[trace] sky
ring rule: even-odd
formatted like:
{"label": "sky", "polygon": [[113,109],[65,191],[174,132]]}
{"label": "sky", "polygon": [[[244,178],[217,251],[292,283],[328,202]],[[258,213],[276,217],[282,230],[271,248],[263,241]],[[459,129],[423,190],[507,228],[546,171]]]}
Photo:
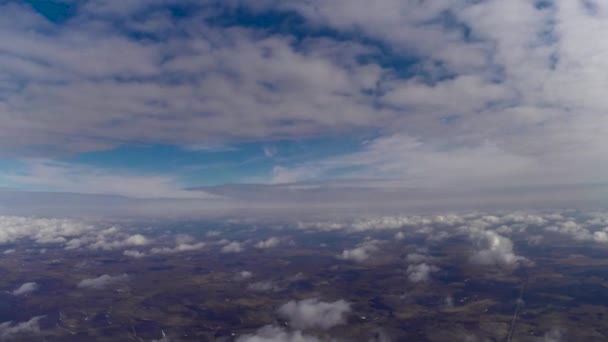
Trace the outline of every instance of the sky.
{"label": "sky", "polygon": [[[318,197],[362,196],[354,188],[378,194],[402,188],[401,194],[470,191],[497,195],[537,190],[564,189],[593,189],[595,198],[608,198],[608,147],[608,39],[608,4],[595,0],[426,0],[333,0],[132,0],[0,1],[0,128],[0,188],[22,191],[126,196],[143,199],[173,198],[188,199],[247,198],[253,192],[278,200],[295,192],[316,189]],[[552,190],[536,201],[556,198]]]}

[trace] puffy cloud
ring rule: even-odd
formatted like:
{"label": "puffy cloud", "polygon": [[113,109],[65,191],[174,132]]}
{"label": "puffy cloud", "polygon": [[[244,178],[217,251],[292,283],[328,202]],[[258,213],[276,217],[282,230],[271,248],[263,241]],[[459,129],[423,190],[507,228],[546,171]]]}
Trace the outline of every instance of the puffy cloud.
{"label": "puffy cloud", "polygon": [[[148,253],[151,254],[173,254],[178,253],[195,251],[203,249],[208,245],[204,242],[195,242],[194,238],[188,235],[180,234],[175,237],[175,247],[155,247],[150,249]],[[130,257],[139,258],[146,256],[147,253],[135,250],[127,250],[123,252],[123,254]],[[144,236],[132,236],[130,239],[130,243],[137,242],[140,244],[134,244],[134,246],[140,245],[139,246],[148,244],[149,242]]]}
{"label": "puffy cloud", "polygon": [[299,329],[317,328],[324,329],[329,329],[335,326],[346,323],[346,316],[351,310],[350,303],[343,300],[339,300],[334,302],[324,302],[314,298],[297,301],[290,301],[279,308],[278,312],[281,316],[289,321],[290,326]]}
{"label": "puffy cloud", "polygon": [[491,265],[503,267],[516,267],[521,263],[529,261],[524,257],[516,255],[513,251],[513,244],[511,240],[492,231],[478,231],[473,233],[473,237],[477,242],[480,249],[471,256],[470,260],[474,263],[485,265]]}
{"label": "puffy cloud", "polygon": [[205,242],[195,242],[194,238],[188,235],[181,234],[176,236],[175,241],[175,247],[152,248],[149,252],[153,254],[164,253],[173,253],[188,252],[193,251],[200,250],[207,246]]}
{"label": "puffy cloud", "polygon": [[233,242],[230,242],[221,248],[221,252],[224,253],[239,253],[243,251],[244,249],[242,244],[236,241],[231,241]]}
{"label": "puffy cloud", "polygon": [[375,240],[368,240],[358,245],[356,248],[344,250],[339,256],[342,259],[346,260],[350,260],[358,262],[362,262],[367,260],[370,257],[371,253],[376,252],[378,248],[379,241]]}
{"label": "puffy cloud", "polygon": [[130,247],[143,246],[149,244],[150,241],[144,236],[140,234],[126,235],[115,228],[111,228],[95,235],[87,236],[81,239],[74,239],[67,242],[67,249],[72,249],[80,247],[82,243],[87,244],[87,248],[95,250],[110,250]]}
{"label": "puffy cloud", "polygon": [[289,332],[283,328],[270,325],[261,328],[254,334],[248,334],[240,336],[235,340],[238,342],[319,342],[322,341],[315,337],[306,335],[299,331]]}
{"label": "puffy cloud", "polygon": [[140,234],[136,234],[128,237],[122,241],[103,242],[99,242],[92,244],[89,248],[113,249],[118,248],[125,247],[140,246],[147,245],[149,241],[146,237]]}
{"label": "puffy cloud", "polygon": [[275,237],[271,237],[265,240],[261,241],[260,241],[254,245],[255,248],[264,249],[275,247],[279,245],[281,241],[279,238]]}
{"label": "puffy cloud", "polygon": [[21,338],[25,336],[29,336],[34,335],[40,332],[40,328],[39,321],[46,316],[36,316],[27,321],[19,323],[9,322],[0,323],[0,340],[9,340]]}
{"label": "puffy cloud", "polygon": [[125,274],[115,276],[111,276],[107,274],[105,274],[95,278],[90,278],[81,280],[78,284],[79,289],[80,288],[97,289],[101,289],[114,284],[123,282],[129,279],[129,275]]}
{"label": "puffy cloud", "polygon": [[0,244],[10,243],[23,239],[28,239],[40,244],[49,244],[56,243],[61,244],[65,243],[67,239],[87,234],[95,230],[95,226],[78,221],[63,219],[56,219],[36,218],[12,216],[0,216]]}
{"label": "puffy cloud", "polygon": [[29,293],[33,292],[39,289],[39,285],[37,283],[33,282],[28,282],[23,284],[16,289],[11,292],[13,295],[18,296]]}
{"label": "puffy cloud", "polygon": [[11,243],[24,239],[41,245],[52,244],[63,246],[66,250],[71,250],[87,248],[93,250],[109,250],[148,245],[151,240],[140,234],[129,234],[116,225],[104,229],[101,223],[88,223],[82,220],[47,218],[38,218],[15,216],[0,216],[0,244]]}
{"label": "puffy cloud", "polygon": [[412,282],[416,283],[421,282],[425,282],[429,280],[432,273],[439,271],[439,268],[433,265],[430,265],[426,263],[422,263],[415,265],[409,265],[407,269],[408,279]]}

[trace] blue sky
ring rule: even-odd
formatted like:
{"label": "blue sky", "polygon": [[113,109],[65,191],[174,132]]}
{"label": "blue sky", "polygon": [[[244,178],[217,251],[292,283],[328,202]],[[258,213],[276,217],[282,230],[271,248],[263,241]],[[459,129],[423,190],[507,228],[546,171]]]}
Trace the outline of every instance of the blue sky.
{"label": "blue sky", "polygon": [[14,189],[125,195],[135,197],[206,197],[205,191],[192,192],[183,189],[234,184],[282,185],[303,183],[338,188],[348,185],[385,188],[513,188],[605,184],[608,165],[606,155],[608,120],[604,114],[608,106],[602,94],[607,82],[600,76],[607,66],[602,43],[592,37],[608,33],[607,6],[597,1],[446,1],[337,1],[267,0],[189,1],[36,0],[0,2],[0,10],[7,14],[0,22],[0,186]]}

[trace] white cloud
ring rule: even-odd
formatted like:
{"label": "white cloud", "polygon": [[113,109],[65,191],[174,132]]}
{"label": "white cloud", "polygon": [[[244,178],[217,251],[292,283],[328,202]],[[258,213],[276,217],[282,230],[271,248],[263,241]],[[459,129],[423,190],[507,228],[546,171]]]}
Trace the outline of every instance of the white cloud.
{"label": "white cloud", "polygon": [[[388,178],[422,187],[569,184],[606,182],[607,102],[603,92],[608,83],[601,75],[606,66],[607,43],[588,38],[608,34],[604,7],[599,4],[593,14],[579,1],[555,1],[539,7],[532,1],[416,1],[378,0],[371,6],[365,1],[236,0],[215,3],[221,7],[238,4],[258,11],[275,10],[295,11],[304,18],[303,28],[327,27],[341,36],[308,37],[302,44],[294,44],[293,32],[254,29],[250,27],[220,27],[206,24],[214,14],[203,8],[187,18],[167,18],[147,2],[130,0],[127,5],[100,3],[83,5],[72,20],[53,26],[29,7],[13,3],[2,4],[0,11],[7,14],[0,24],[0,73],[4,75],[0,83],[0,146],[11,153],[44,155],[105,149],[133,142],[178,144],[183,146],[228,145],[231,141],[289,139],[357,131],[381,132],[370,144],[350,154],[288,166],[276,165],[273,182],[331,177],[337,171],[345,171],[344,177]],[[11,180],[22,184],[93,193],[114,193],[140,197],[190,197],[203,195],[182,190],[174,177],[115,174],[47,161],[30,166],[29,171],[8,175]],[[132,30],[168,39],[137,41],[126,33]],[[114,30],[115,18],[122,18],[128,30]],[[376,56],[388,53],[396,63],[381,63]],[[389,51],[379,51],[377,45],[387,46]]]}
{"label": "white cloud", "polygon": [[14,216],[0,216],[0,244],[13,243],[22,240],[28,240],[41,245],[52,244],[62,246],[67,250],[85,249],[100,250],[111,250],[132,247],[146,246],[151,240],[140,234],[130,234],[118,226],[112,226],[105,228],[101,222],[89,223],[83,220],[71,219],[41,218]]}
{"label": "white cloud", "polygon": [[150,249],[150,253],[155,254],[167,254],[196,251],[203,249],[207,246],[205,242],[199,242],[197,243],[182,243],[178,244],[174,247],[158,247]]}
{"label": "white cloud", "polygon": [[236,241],[231,241],[233,242],[230,242],[221,248],[221,252],[224,253],[239,253],[243,251],[244,249],[242,244]]}
{"label": "white cloud", "polygon": [[273,281],[259,281],[250,284],[246,287],[250,290],[258,292],[262,292],[277,291],[279,288],[275,285]]}
{"label": "white cloud", "polygon": [[470,258],[471,262],[483,265],[490,265],[502,267],[516,267],[520,264],[529,262],[525,257],[516,255],[513,251],[513,244],[511,240],[492,231],[477,231],[472,233],[472,237],[476,240],[479,250],[474,253]]}
{"label": "white cloud", "polygon": [[0,323],[0,340],[11,340],[21,338],[28,336],[34,335],[40,332],[40,328],[39,321],[46,316],[36,316],[27,321],[19,323],[9,322]]}
{"label": "white cloud", "polygon": [[33,282],[28,282],[23,284],[16,289],[11,292],[13,295],[18,296],[29,293],[33,292],[39,289],[39,285],[37,283]]}
{"label": "white cloud", "polygon": [[371,254],[377,251],[378,247],[379,241],[375,240],[368,240],[360,244],[356,247],[352,249],[348,249],[343,251],[339,256],[342,259],[346,260],[350,260],[358,262],[363,262],[370,258]]}
{"label": "white cloud", "polygon": [[0,244],[15,242],[21,239],[27,239],[40,244],[49,244],[56,243],[61,244],[65,243],[67,239],[91,233],[96,227],[79,221],[63,219],[56,219],[36,218],[12,216],[0,216]]}
{"label": "white cloud", "polygon": [[204,242],[196,242],[192,236],[183,234],[180,234],[175,237],[175,247],[156,247],[151,249],[150,252],[152,254],[169,254],[195,251],[203,249],[208,245]]}
{"label": "white cloud", "polygon": [[333,302],[324,302],[314,298],[297,301],[291,301],[281,306],[278,311],[279,315],[288,320],[291,327],[298,329],[307,329],[312,328],[329,329],[335,326],[346,323],[346,317],[351,310],[350,304],[344,300],[340,300]]}
{"label": "white cloud", "polygon": [[410,254],[406,255],[406,261],[409,263],[418,263],[426,261],[430,258],[429,257],[423,254],[417,253],[408,253]]}
{"label": "white cloud", "polygon": [[126,256],[132,257],[135,258],[142,258],[146,256],[146,253],[140,251],[134,250],[126,250],[122,253]]}
{"label": "white cloud", "polygon": [[260,241],[253,246],[256,248],[261,249],[265,249],[275,247],[279,245],[281,241],[279,238],[275,237],[271,237],[265,240],[261,241]]}
{"label": "white cloud", "polygon": [[107,274],[105,274],[95,278],[89,278],[81,280],[78,284],[78,288],[98,289],[102,289],[108,286],[126,281],[130,277],[126,274],[124,274],[115,276],[111,276]]}
{"label": "white cloud", "polygon": [[275,326],[268,325],[261,328],[254,334],[248,334],[240,336],[235,340],[238,342],[320,342],[321,340],[315,337],[304,334],[300,331],[289,332],[283,328]]}
{"label": "white cloud", "polygon": [[407,269],[408,279],[412,282],[416,283],[421,282],[425,282],[429,280],[432,273],[439,271],[439,268],[433,265],[431,265],[424,263],[414,265],[409,265]]}

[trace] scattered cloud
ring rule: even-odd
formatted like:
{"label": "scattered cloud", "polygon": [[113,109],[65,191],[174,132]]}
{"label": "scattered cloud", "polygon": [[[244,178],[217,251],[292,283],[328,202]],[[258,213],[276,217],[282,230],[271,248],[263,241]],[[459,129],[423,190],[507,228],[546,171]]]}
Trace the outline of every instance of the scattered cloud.
{"label": "scattered cloud", "polygon": [[36,316],[27,321],[19,323],[12,322],[8,322],[0,323],[0,340],[11,340],[25,337],[26,336],[37,335],[40,331],[40,326],[39,321],[43,319],[46,316]]}
{"label": "scattered cloud", "polygon": [[126,281],[130,277],[126,274],[119,275],[113,276],[105,274],[95,278],[90,278],[81,280],[78,284],[78,288],[95,289],[102,289],[108,286]]}
{"label": "scattered cloud", "polygon": [[484,265],[490,265],[502,267],[516,267],[520,264],[529,262],[526,258],[515,254],[513,250],[513,244],[511,240],[492,231],[481,231],[473,233],[473,238],[476,239],[478,246],[480,249],[471,256],[470,260],[474,263]]}
{"label": "scattered cloud", "polygon": [[290,332],[281,327],[267,325],[257,330],[255,334],[248,334],[240,336],[235,340],[238,342],[320,342],[321,340],[315,337],[303,334],[301,331]]}
{"label": "scattered cloud", "polygon": [[248,289],[253,291],[260,292],[278,291],[279,289],[276,284],[272,281],[257,281],[259,282],[250,283],[247,287]]}
{"label": "scattered cloud", "polygon": [[35,282],[28,282],[23,284],[16,289],[11,292],[13,295],[18,296],[26,294],[31,293],[38,290],[39,289],[39,285]]}
{"label": "scattered cloud", "polygon": [[348,249],[343,251],[339,256],[342,259],[347,260],[351,260],[357,262],[363,262],[369,259],[371,254],[377,251],[379,242],[378,240],[368,240],[363,242],[356,247],[352,249]]}
{"label": "scattered cloud", "polygon": [[415,265],[408,265],[407,272],[409,281],[416,283],[429,281],[432,273],[439,271],[439,268],[433,265],[430,265],[426,263],[423,263]]}
{"label": "scattered cloud", "polygon": [[169,254],[187,252],[195,251],[204,249],[208,245],[204,242],[195,242],[194,238],[188,235],[181,234],[176,236],[175,241],[175,247],[157,247],[150,249],[150,254]]}
{"label": "scattered cloud", "polygon": [[281,239],[280,239],[276,237],[271,237],[265,240],[261,241],[260,241],[253,246],[256,248],[261,249],[265,249],[272,248],[277,246],[281,243]]}
{"label": "scattered cloud", "polygon": [[243,251],[244,249],[242,243],[235,241],[231,241],[233,242],[230,242],[221,248],[221,252],[224,253],[239,253]]}
{"label": "scattered cloud", "polygon": [[350,303],[343,300],[339,300],[334,302],[324,302],[314,298],[297,301],[291,301],[281,306],[278,311],[279,315],[288,320],[290,326],[297,329],[307,329],[312,328],[329,329],[335,326],[346,323],[346,317],[351,311]]}
{"label": "scattered cloud", "polygon": [[142,258],[146,256],[146,253],[136,250],[125,250],[123,253],[123,255],[128,256],[134,258]]}

